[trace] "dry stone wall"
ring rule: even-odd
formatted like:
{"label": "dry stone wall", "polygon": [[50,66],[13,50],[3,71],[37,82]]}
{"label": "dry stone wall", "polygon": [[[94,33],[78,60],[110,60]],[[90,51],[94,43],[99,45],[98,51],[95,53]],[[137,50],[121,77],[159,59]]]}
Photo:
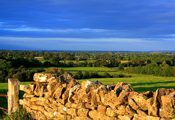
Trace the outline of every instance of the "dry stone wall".
{"label": "dry stone wall", "polygon": [[47,73],[35,73],[34,78],[34,82],[27,86],[22,86],[19,88],[25,92],[22,100],[20,100],[20,104],[22,104],[27,111],[31,114],[34,119],[43,120],[48,120],[52,119],[59,120],[72,120],[70,119],[79,120],[132,120],[169,120],[175,118],[175,89],[159,89],[155,92],[147,91],[149,92],[142,93],[134,92],[130,85],[121,82],[114,85],[104,85],[99,82],[93,82],[85,80],[80,84],[68,74],[63,74],[56,78],[53,74]]}

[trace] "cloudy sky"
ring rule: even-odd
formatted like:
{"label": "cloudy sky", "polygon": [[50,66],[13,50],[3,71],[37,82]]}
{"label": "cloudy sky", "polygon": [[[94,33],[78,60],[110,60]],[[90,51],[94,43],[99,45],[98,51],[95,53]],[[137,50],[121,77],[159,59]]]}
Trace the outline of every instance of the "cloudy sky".
{"label": "cloudy sky", "polygon": [[104,50],[127,51],[136,51],[169,50],[175,50],[175,0],[104,0],[0,0],[0,49],[30,50]]}

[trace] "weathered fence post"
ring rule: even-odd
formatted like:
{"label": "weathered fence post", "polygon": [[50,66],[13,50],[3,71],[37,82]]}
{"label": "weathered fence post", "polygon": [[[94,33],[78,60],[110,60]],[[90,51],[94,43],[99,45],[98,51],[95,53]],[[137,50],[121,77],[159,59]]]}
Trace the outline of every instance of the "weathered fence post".
{"label": "weathered fence post", "polygon": [[19,108],[19,81],[16,79],[8,79],[8,113],[9,115],[14,112]]}

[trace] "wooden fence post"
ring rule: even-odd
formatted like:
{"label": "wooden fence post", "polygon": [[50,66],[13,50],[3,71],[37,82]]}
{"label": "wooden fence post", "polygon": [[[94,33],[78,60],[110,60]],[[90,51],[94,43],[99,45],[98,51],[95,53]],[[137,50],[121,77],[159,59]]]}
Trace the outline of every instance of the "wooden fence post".
{"label": "wooden fence post", "polygon": [[9,115],[14,112],[16,112],[16,111],[19,107],[19,81],[16,79],[8,79],[8,113]]}

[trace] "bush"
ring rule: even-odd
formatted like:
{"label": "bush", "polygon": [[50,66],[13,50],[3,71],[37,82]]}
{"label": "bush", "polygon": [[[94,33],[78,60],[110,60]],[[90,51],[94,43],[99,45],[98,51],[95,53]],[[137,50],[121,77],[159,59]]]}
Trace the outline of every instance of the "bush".
{"label": "bush", "polygon": [[102,76],[102,77],[107,78],[111,78],[114,77],[107,72],[105,72]]}
{"label": "bush", "polygon": [[126,75],[121,73],[119,74],[114,74],[113,77],[116,78],[122,78],[129,77],[133,77],[130,75]]}
{"label": "bush", "polygon": [[152,63],[150,64],[149,64],[145,66],[132,67],[128,67],[125,71],[129,72],[130,73],[146,74],[148,74],[160,76],[166,76],[171,77],[169,76],[174,76],[173,69],[172,67],[167,64],[163,64],[159,65],[156,63]]}
{"label": "bush", "polygon": [[78,71],[73,77],[76,79],[82,79],[83,77],[83,72],[82,71]]}
{"label": "bush", "polygon": [[74,73],[73,77],[76,79],[82,79],[95,78],[113,78],[112,74],[111,76],[108,72],[106,72],[102,74],[97,73],[99,72],[95,72],[83,71],[85,72],[81,71],[77,71],[79,72]]}
{"label": "bush", "polygon": [[83,74],[83,78],[85,79],[86,78],[90,78],[90,73],[87,71],[86,70]]}
{"label": "bush", "polygon": [[20,107],[16,112],[15,112],[10,115],[7,115],[3,117],[3,120],[33,120],[31,115],[21,106]]}

